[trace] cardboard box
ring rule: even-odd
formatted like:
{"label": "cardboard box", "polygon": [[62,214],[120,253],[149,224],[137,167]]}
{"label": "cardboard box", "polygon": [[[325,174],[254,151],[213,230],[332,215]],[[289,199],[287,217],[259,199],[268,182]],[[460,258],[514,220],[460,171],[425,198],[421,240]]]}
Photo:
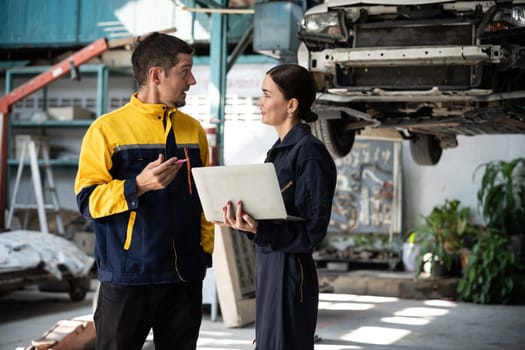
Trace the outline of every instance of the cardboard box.
{"label": "cardboard box", "polygon": [[51,119],[59,120],[64,121],[82,119],[93,119],[93,115],[92,112],[84,108],[75,106],[70,106],[68,107],[52,107],[48,108],[48,113]]}

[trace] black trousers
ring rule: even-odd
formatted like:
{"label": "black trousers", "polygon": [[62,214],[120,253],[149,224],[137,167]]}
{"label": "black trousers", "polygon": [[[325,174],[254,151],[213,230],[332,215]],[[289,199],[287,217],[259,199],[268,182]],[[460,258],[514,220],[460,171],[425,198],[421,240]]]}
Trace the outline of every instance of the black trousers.
{"label": "black trousers", "polygon": [[155,350],[195,350],[202,318],[202,282],[183,282],[173,284],[161,285],[133,286],[125,286],[101,283],[97,305],[94,316],[96,332],[96,350],[141,350],[151,328],[153,331]]}

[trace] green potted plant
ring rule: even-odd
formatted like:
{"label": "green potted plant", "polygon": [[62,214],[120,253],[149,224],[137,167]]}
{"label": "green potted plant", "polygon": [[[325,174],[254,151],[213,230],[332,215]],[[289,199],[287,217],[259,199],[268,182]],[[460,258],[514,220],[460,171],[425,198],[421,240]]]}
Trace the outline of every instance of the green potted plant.
{"label": "green potted plant", "polygon": [[474,171],[474,177],[479,170],[484,170],[477,196],[481,211],[483,217],[487,226],[500,232],[514,242],[516,253],[523,255],[524,250],[525,222],[525,158],[516,158],[510,161],[494,161],[482,164]]}
{"label": "green potted plant", "polygon": [[515,286],[515,278],[514,274],[517,266],[517,262],[513,251],[506,236],[495,230],[489,230],[481,236],[470,254],[468,263],[464,269],[462,277],[458,284],[458,299],[464,301],[472,302],[482,304],[494,303],[503,304],[507,303]]}
{"label": "green potted plant", "polygon": [[[469,222],[471,214],[470,207],[460,207],[460,201],[456,199],[450,200],[446,199],[444,204],[434,207],[430,214],[423,217],[425,224],[414,231],[416,236],[415,240],[420,246],[420,251],[416,260],[416,277],[420,276],[424,269],[425,264],[430,264],[430,273],[434,275],[440,274],[438,270],[444,275],[460,273],[459,262],[459,252],[463,248],[465,239],[469,236],[474,236],[477,232],[476,228]],[[456,266],[455,272],[451,267]]]}
{"label": "green potted plant", "polygon": [[458,296],[461,300],[484,304],[489,303],[507,303],[516,284],[516,272],[521,266],[519,257],[523,257],[525,229],[525,158],[516,158],[510,161],[494,161],[482,164],[474,171],[474,176],[483,168],[483,174],[477,196],[482,215],[487,226],[487,232],[480,237],[473,250],[458,286]]}

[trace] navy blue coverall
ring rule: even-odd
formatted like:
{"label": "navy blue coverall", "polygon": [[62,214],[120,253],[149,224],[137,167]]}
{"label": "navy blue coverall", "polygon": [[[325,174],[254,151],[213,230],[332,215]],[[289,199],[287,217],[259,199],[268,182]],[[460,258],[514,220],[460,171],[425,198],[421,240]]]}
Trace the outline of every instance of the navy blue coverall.
{"label": "navy blue coverall", "polygon": [[288,215],[300,216],[306,220],[298,222],[288,221],[260,221],[256,235],[248,234],[256,245],[256,350],[312,350],[317,318],[319,288],[316,269],[312,254],[314,249],[326,235],[336,183],[337,174],[334,162],[324,145],[312,135],[310,126],[306,124],[296,124],[282,140],[278,140],[268,152],[266,162],[272,162],[275,166]]}

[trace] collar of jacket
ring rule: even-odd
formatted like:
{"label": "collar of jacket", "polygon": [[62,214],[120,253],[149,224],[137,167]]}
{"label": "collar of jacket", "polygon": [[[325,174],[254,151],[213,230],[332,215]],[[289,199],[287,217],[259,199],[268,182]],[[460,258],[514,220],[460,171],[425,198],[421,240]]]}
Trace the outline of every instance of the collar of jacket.
{"label": "collar of jacket", "polygon": [[175,107],[169,107],[164,104],[145,103],[141,101],[136,97],[137,93],[135,93],[131,96],[130,103],[131,107],[136,110],[141,114],[147,117],[151,118],[158,119],[158,117],[162,117],[166,111],[170,114],[175,113],[178,109]]}
{"label": "collar of jacket", "polygon": [[311,129],[310,125],[303,123],[299,123],[295,125],[290,130],[285,136],[281,143],[280,139],[275,143],[274,148],[282,148],[292,146],[299,142],[300,139],[306,135],[311,133]]}

